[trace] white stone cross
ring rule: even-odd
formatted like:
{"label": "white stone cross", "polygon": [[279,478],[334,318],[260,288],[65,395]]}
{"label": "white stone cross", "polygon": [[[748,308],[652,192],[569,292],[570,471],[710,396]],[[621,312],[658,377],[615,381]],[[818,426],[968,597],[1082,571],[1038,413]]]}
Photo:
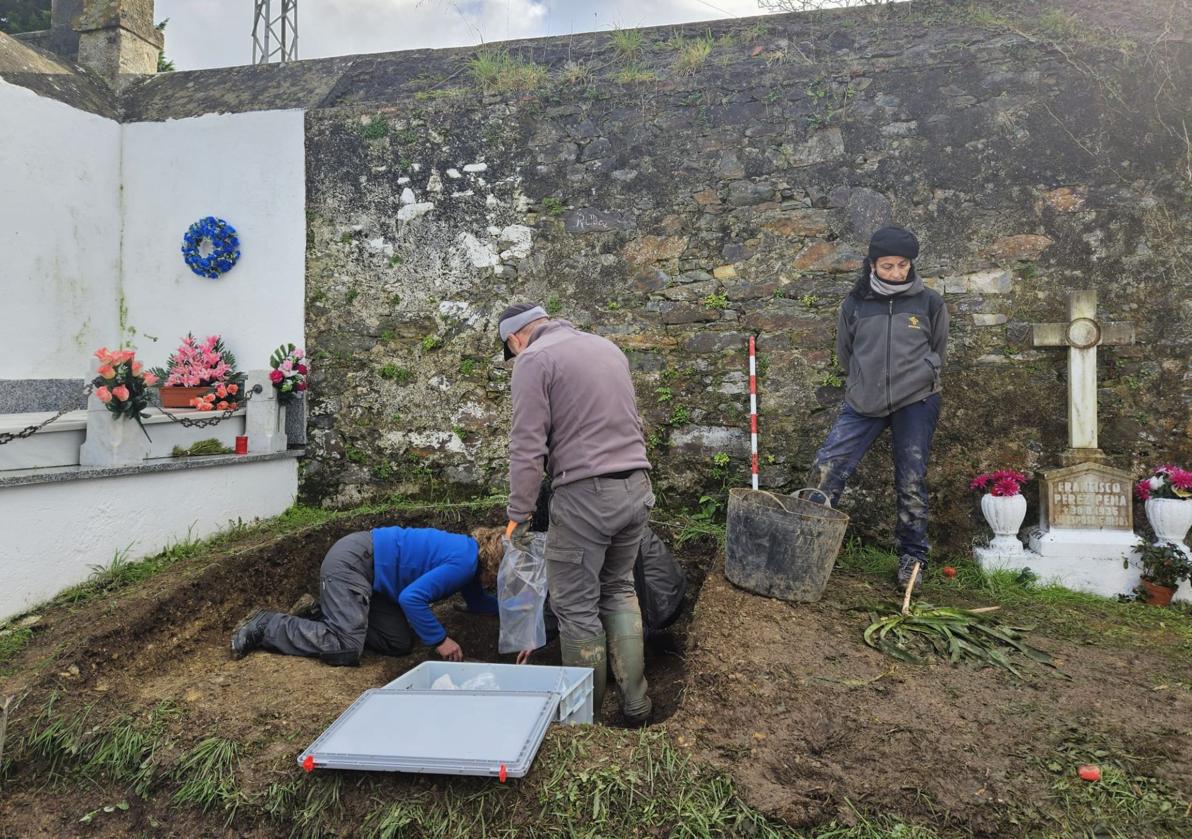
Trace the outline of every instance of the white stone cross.
{"label": "white stone cross", "polygon": [[1128,322],[1103,323],[1096,320],[1097,294],[1094,290],[1073,291],[1069,297],[1068,322],[1036,324],[1032,327],[1033,346],[1065,346],[1069,348],[1068,367],[1068,429],[1070,451],[1085,454],[1093,460],[1098,449],[1096,350],[1097,345],[1121,345],[1135,343],[1134,325]]}

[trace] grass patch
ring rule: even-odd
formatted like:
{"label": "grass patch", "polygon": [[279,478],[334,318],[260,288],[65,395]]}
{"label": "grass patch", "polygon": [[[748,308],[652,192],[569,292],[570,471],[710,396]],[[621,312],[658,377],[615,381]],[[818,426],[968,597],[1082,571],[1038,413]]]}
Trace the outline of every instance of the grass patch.
{"label": "grass patch", "polygon": [[677,53],[674,68],[677,73],[688,75],[694,74],[710,56],[716,41],[709,30],[702,36],[693,40],[681,39],[676,43]]}
{"label": "grass patch", "polygon": [[181,806],[197,806],[205,813],[215,806],[235,812],[243,797],[237,791],[235,773],[240,761],[240,746],[235,742],[218,737],[210,737],[201,741],[181,759],[171,774],[172,779],[180,783],[171,799],[174,804]]}
{"label": "grass patch", "polygon": [[629,61],[635,61],[643,53],[645,44],[642,31],[637,29],[623,29],[616,27],[611,34],[611,43],[618,56]]}
{"label": "grass patch", "polygon": [[474,81],[486,92],[528,92],[539,88],[548,79],[548,69],[544,66],[510,54],[507,49],[482,49],[468,61],[468,69]]}
{"label": "grass patch", "polygon": [[33,634],[32,629],[28,627],[16,627],[0,631],[0,675],[7,675],[11,672],[7,668],[8,663],[12,660],[21,652],[31,639]]}
{"label": "grass patch", "polygon": [[64,713],[57,710],[61,695],[56,690],[49,697],[29,726],[27,733],[17,741],[0,770],[0,776],[17,763],[25,765],[27,773],[46,776],[51,779],[65,777],[89,779],[103,778],[126,786],[140,796],[145,796],[158,780],[157,756],[166,745],[169,723],[180,716],[180,712],[172,702],[164,701],[145,712],[123,712],[102,720],[95,704],[88,704]]}
{"label": "grass patch", "polygon": [[[1178,791],[1148,774],[1138,756],[1112,748],[1109,743],[1075,731],[1055,746],[1047,758],[1031,758],[1030,763],[1034,770],[1050,777],[1050,800],[1028,814],[1032,821],[1054,824],[1058,832],[1066,836],[1127,838],[1141,836],[1187,836],[1192,828],[1192,804]],[[1080,779],[1075,770],[1082,764],[1095,764],[1101,769],[1101,780],[1091,783]]]}
{"label": "grass patch", "polygon": [[562,83],[575,87],[581,87],[589,85],[593,79],[593,73],[589,66],[585,64],[573,61],[569,61],[565,63],[560,72],[560,79]]}
{"label": "grass patch", "polygon": [[617,83],[624,84],[629,84],[655,80],[655,73],[637,64],[631,64],[622,68],[615,74],[614,78]]}

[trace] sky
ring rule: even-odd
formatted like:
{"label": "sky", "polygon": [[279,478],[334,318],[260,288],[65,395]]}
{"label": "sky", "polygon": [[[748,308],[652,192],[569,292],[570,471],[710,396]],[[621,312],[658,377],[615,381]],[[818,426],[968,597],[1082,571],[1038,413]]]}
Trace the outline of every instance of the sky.
{"label": "sky", "polygon": [[[710,21],[765,13],[756,0],[298,0],[298,58],[303,59],[341,55],[471,45],[486,42],[697,21]],[[156,0],[156,18],[170,20],[166,32],[166,55],[180,71],[251,63],[254,0]],[[276,14],[282,0],[271,0]]]}

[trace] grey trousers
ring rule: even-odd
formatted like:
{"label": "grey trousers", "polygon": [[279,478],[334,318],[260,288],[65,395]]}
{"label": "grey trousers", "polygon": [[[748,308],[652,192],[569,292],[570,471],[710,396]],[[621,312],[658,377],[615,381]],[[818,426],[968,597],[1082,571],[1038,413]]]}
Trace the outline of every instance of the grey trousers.
{"label": "grey trousers", "polygon": [[364,647],[385,655],[402,656],[413,649],[414,637],[407,620],[399,605],[373,591],[373,561],[371,531],[351,533],[337,541],[325,556],[320,571],[320,607],[323,616],[321,620],[309,620],[279,613],[269,613],[262,642],[263,648],[286,654],[316,657],[331,665],[357,665]]}
{"label": "grey trousers", "polygon": [[547,581],[552,610],[558,618],[560,635],[570,640],[589,638],[604,632],[600,616],[620,612],[640,612],[634,586],[633,568],[654,497],[648,473],[639,469],[625,478],[595,477],[554,488],[550,508],[550,525],[546,547]]}

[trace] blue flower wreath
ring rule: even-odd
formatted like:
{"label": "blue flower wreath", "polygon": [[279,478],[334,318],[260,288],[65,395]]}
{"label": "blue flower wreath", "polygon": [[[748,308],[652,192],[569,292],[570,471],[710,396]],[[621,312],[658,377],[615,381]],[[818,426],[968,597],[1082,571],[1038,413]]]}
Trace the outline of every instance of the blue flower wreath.
{"label": "blue flower wreath", "polygon": [[[212,279],[216,279],[233,268],[240,256],[239,239],[235,228],[222,219],[209,216],[191,224],[184,236],[184,241],[181,250],[185,262],[195,274]],[[198,248],[205,239],[211,243],[212,250],[209,255],[203,256]]]}

